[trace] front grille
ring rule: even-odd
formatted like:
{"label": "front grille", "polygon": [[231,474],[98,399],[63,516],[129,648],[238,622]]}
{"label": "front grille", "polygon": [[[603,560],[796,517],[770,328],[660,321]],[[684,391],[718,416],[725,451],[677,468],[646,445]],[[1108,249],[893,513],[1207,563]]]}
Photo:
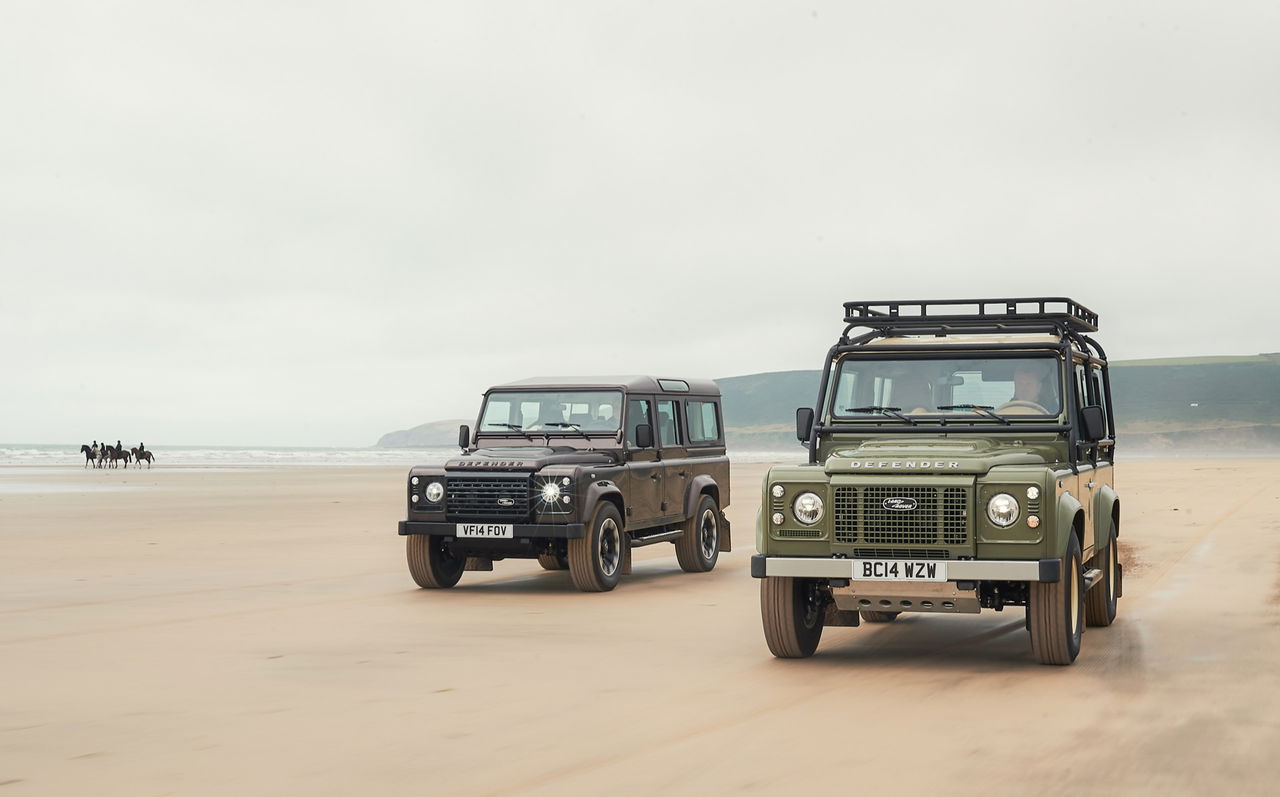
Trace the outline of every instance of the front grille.
{"label": "front grille", "polygon": [[951,555],[950,551],[945,549],[911,549],[889,548],[855,548],[852,555],[856,558],[885,559],[949,559]]}
{"label": "front grille", "polygon": [[[969,489],[961,487],[878,486],[862,487],[842,486],[835,488],[833,506],[834,540],[837,544],[883,546],[963,546],[968,544],[969,513],[968,509]],[[885,499],[907,499],[915,502],[915,508],[909,511],[896,511],[885,508]]]}
{"label": "front grille", "polygon": [[[491,477],[467,476],[465,477],[449,477],[446,490],[446,512],[449,520],[498,520],[521,521],[528,519],[530,512],[530,479],[526,476],[513,476]],[[510,506],[500,505],[499,500],[512,502]]]}

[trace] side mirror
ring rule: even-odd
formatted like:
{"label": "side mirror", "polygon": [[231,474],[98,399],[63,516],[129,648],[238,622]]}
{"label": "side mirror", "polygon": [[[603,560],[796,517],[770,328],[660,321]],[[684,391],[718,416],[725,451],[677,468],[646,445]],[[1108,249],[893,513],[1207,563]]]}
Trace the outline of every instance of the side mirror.
{"label": "side mirror", "polygon": [[811,435],[815,414],[813,408],[798,408],[796,411],[796,431],[797,439],[802,442],[807,442]]}
{"label": "side mirror", "polygon": [[459,426],[458,443],[459,447],[464,451],[468,448],[470,441],[470,430],[468,426],[464,424]]}
{"label": "side mirror", "polygon": [[654,443],[653,427],[649,424],[639,424],[636,428],[636,433],[637,447],[642,448],[652,448]]}
{"label": "side mirror", "polygon": [[1087,441],[1093,442],[1103,439],[1107,435],[1105,414],[1102,407],[1097,405],[1090,405],[1080,408],[1081,438]]}

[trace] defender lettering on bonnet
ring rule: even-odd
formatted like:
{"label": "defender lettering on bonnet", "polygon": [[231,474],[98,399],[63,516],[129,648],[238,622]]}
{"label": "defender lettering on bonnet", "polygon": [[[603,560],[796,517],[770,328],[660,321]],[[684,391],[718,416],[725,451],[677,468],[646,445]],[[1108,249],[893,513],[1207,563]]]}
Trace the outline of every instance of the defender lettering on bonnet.
{"label": "defender lettering on bonnet", "polygon": [[864,462],[854,461],[849,462],[849,469],[923,469],[927,470],[960,469],[960,461],[891,461],[881,460],[879,461],[868,461]]}

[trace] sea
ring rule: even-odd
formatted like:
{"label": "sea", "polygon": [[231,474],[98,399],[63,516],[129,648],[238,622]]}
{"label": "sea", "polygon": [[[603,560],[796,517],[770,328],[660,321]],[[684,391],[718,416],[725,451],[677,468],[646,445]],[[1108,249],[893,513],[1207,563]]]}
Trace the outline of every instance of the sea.
{"label": "sea", "polygon": [[[154,467],[241,468],[261,468],[307,466],[409,466],[442,462],[459,454],[457,447],[412,449],[382,448],[274,447],[194,446],[156,446],[148,448],[154,455]],[[77,445],[0,443],[0,467],[31,467],[84,466],[84,456]],[[733,462],[748,462],[801,461],[805,455],[798,446],[795,451],[729,451]]]}

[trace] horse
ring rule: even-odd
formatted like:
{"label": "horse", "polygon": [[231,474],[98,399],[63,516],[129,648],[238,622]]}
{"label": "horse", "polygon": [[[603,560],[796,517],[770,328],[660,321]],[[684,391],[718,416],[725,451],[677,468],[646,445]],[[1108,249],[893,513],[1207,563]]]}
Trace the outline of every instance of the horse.
{"label": "horse", "polygon": [[106,449],[107,452],[106,457],[109,461],[111,467],[116,467],[117,461],[124,460],[124,466],[126,469],[131,458],[130,452],[122,448],[118,449],[113,446],[107,446]]}
{"label": "horse", "polygon": [[131,448],[130,450],[137,465],[140,467],[143,460],[146,459],[149,470],[154,459],[152,452],[150,451],[137,448]]}
{"label": "horse", "polygon": [[96,467],[98,467],[98,462],[96,461],[94,453],[92,449],[89,445],[81,445],[81,451],[85,456],[86,459],[84,468],[87,468],[91,462]]}

